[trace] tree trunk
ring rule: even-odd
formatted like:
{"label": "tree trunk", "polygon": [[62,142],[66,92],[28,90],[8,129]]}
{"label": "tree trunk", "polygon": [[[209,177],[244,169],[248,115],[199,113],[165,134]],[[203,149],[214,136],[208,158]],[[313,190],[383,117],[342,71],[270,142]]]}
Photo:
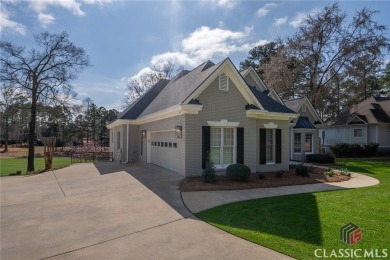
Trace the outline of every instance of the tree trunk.
{"label": "tree trunk", "polygon": [[36,170],[35,169],[34,164],[34,154],[35,136],[36,118],[37,110],[36,112],[37,105],[36,107],[37,99],[37,89],[36,84],[37,84],[35,80],[33,80],[32,102],[31,105],[31,115],[29,124],[28,141],[28,159],[27,172]]}
{"label": "tree trunk", "polygon": [[9,119],[7,115],[6,119],[5,130],[5,144],[3,152],[7,152],[8,151],[8,147],[9,131]]}

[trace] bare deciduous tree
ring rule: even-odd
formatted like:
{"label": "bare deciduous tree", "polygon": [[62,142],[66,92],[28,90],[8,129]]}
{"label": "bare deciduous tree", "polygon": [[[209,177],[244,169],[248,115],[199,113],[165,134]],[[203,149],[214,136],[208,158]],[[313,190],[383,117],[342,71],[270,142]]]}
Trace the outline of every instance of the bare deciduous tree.
{"label": "bare deciduous tree", "polygon": [[122,107],[125,108],[132,104],[136,100],[140,97],[151,87],[155,84],[161,79],[172,79],[177,73],[184,68],[181,66],[177,66],[173,63],[170,60],[161,64],[152,66],[150,72],[145,74],[140,77],[136,77],[134,76],[130,78],[126,85],[126,91],[125,89],[126,96],[122,99],[122,103],[123,103]]}
{"label": "bare deciduous tree", "polygon": [[23,94],[12,87],[3,85],[1,89],[0,109],[1,115],[2,113],[1,119],[1,123],[4,128],[4,148],[3,152],[9,151],[8,150],[9,131],[10,125],[10,121],[12,117],[16,114],[22,104],[26,102],[26,98]]}
{"label": "bare deciduous tree", "polygon": [[327,6],[319,12],[306,18],[295,34],[287,39],[287,49],[290,55],[298,59],[303,73],[303,87],[307,88],[308,95],[314,107],[318,108],[320,99],[317,97],[325,90],[321,90],[339,74],[345,70],[347,64],[354,61],[358,57],[365,55],[378,58],[382,57],[384,52],[388,52],[390,47],[389,40],[385,35],[386,31],[386,27],[377,23],[373,19],[376,12],[365,8],[356,12],[351,23],[347,23],[347,14],[340,10],[338,3]]}
{"label": "bare deciduous tree", "polygon": [[69,35],[65,32],[58,34],[52,34],[45,32],[34,36],[38,49],[27,50],[23,47],[16,46],[8,42],[0,41],[1,54],[0,61],[0,80],[17,89],[24,93],[28,96],[31,107],[30,114],[28,141],[29,146],[27,171],[34,171],[34,153],[35,131],[37,115],[37,103],[57,100],[61,95],[61,93],[68,93],[71,88],[70,81],[76,78],[80,72],[89,65],[89,60],[84,49],[76,46],[69,40]]}

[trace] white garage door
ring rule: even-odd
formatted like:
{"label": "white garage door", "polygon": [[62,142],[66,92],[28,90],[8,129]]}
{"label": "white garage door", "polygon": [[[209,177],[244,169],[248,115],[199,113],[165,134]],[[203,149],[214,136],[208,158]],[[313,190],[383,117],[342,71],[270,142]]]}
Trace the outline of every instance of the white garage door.
{"label": "white garage door", "polygon": [[164,132],[157,132],[151,133],[151,163],[155,164],[168,169],[174,171],[178,172],[178,157],[177,140],[175,137],[175,131],[166,131]]}

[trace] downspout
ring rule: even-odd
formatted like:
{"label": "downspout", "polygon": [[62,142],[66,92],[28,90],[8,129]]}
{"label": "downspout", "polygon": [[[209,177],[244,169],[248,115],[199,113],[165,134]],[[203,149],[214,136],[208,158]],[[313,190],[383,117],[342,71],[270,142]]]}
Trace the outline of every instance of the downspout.
{"label": "downspout", "polygon": [[126,138],[127,142],[127,152],[126,161],[122,163],[124,164],[128,163],[129,159],[129,124],[127,124],[127,134]]}

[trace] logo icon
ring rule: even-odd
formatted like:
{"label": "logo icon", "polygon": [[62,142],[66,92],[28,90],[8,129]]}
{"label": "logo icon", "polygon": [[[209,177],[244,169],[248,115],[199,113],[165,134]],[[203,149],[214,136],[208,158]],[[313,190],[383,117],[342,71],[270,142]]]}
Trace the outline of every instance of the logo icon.
{"label": "logo icon", "polygon": [[352,223],[348,223],[340,228],[340,240],[350,245],[352,245],[358,242],[362,239],[362,231],[360,227]]}

